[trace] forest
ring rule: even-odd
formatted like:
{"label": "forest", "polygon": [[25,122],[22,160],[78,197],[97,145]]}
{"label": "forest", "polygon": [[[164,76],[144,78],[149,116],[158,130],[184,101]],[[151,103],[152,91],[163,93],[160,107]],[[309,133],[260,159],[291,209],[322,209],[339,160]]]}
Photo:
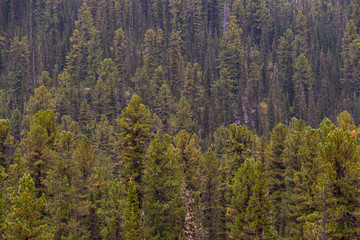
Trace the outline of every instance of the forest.
{"label": "forest", "polygon": [[0,239],[27,240],[79,240],[83,239],[128,240],[156,239],[161,240],[285,240],[345,240],[360,239],[360,0],[9,0],[0,1]]}

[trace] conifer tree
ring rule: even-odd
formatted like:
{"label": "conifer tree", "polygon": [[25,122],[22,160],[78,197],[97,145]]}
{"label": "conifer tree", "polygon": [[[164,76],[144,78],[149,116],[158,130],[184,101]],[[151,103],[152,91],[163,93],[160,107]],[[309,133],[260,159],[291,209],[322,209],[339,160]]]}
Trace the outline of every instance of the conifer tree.
{"label": "conifer tree", "polygon": [[54,147],[53,143],[54,143],[56,138],[57,132],[57,126],[55,121],[55,117],[54,113],[48,110],[44,111],[40,110],[40,111],[36,113],[30,125],[30,129],[25,140],[24,139],[26,153],[25,156],[25,163],[27,170],[30,174],[34,180],[35,188],[39,197],[46,189],[44,182],[52,166],[54,160],[56,156],[55,152],[53,151]]}
{"label": "conifer tree", "polygon": [[177,105],[177,110],[175,114],[174,118],[172,122],[172,128],[175,133],[183,129],[188,131],[190,132],[194,132],[196,123],[193,119],[193,114],[194,114],[191,109],[191,105],[189,103],[186,98],[182,97],[179,101]]}
{"label": "conifer tree", "polygon": [[26,37],[22,37],[21,40],[14,36],[10,44],[10,48],[8,53],[9,69],[8,78],[7,80],[10,86],[13,99],[12,105],[13,109],[17,108],[22,109],[24,102],[27,98],[27,94],[29,89],[32,85],[30,81],[31,77],[30,64],[30,47],[28,39]]}
{"label": "conifer tree", "polygon": [[180,89],[182,89],[183,85],[182,83],[183,79],[183,66],[181,50],[181,40],[180,33],[177,31],[172,31],[171,34],[169,42],[169,82],[172,93],[176,100],[180,98]]}
{"label": "conifer tree", "polygon": [[304,54],[299,54],[301,55],[297,57],[295,61],[295,69],[293,79],[295,87],[295,110],[298,115],[300,119],[307,120],[307,110],[309,102],[308,103],[309,95],[309,89],[312,82],[312,76],[311,67],[307,59]]}
{"label": "conifer tree", "polygon": [[44,194],[40,198],[36,198],[35,187],[30,175],[26,174],[20,179],[18,190],[11,195],[11,201],[13,204],[9,212],[6,217],[5,230],[3,236],[7,239],[21,240],[32,239],[52,239],[52,235],[51,230],[47,224],[47,220],[43,214],[44,209],[46,204]]}
{"label": "conifer tree", "polygon": [[282,124],[278,124],[273,130],[268,148],[266,152],[266,162],[265,164],[267,173],[269,188],[269,192],[271,196],[276,214],[275,230],[277,231],[280,236],[284,236],[284,231],[286,224],[284,208],[284,197],[283,197],[285,190],[285,171],[286,167],[284,161],[285,142],[288,134],[288,130],[286,126]]}
{"label": "conifer tree", "polygon": [[30,97],[27,108],[26,107],[26,112],[32,116],[33,115],[40,110],[46,110],[50,109],[51,110],[53,108],[52,103],[52,98],[51,94],[45,86],[40,86],[34,90],[34,95]]}
{"label": "conifer tree", "polygon": [[221,182],[219,169],[220,167],[220,163],[215,154],[211,149],[208,149],[203,156],[200,163],[201,187],[202,198],[201,198],[204,214],[204,219],[203,223],[208,232],[208,239],[222,239],[224,236],[222,222],[219,220],[225,216],[223,216],[222,207],[220,204],[220,190],[219,192]]}
{"label": "conifer tree", "polygon": [[128,70],[129,72],[126,51],[126,47],[127,41],[125,37],[125,33],[121,27],[114,32],[113,48],[114,56],[114,61],[116,65],[119,72],[119,76],[122,82],[118,82],[118,88],[122,91],[124,91],[124,82],[127,78]]}
{"label": "conifer tree", "polygon": [[161,120],[164,127],[164,132],[168,132],[170,127],[172,118],[173,118],[173,114],[175,106],[174,103],[171,93],[171,91],[167,84],[162,84],[157,95],[155,110],[156,114],[158,115]]}
{"label": "conifer tree", "polygon": [[124,238],[127,240],[138,240],[142,239],[142,229],[140,219],[140,215],[139,202],[135,183],[130,180],[129,184],[128,185],[128,191],[126,207],[125,209],[124,216],[125,221],[124,222],[125,229]]}
{"label": "conifer tree", "polygon": [[169,135],[166,135],[162,138],[158,135],[150,144],[146,154],[145,167],[143,180],[145,187],[145,194],[144,198],[145,206],[144,212],[145,218],[145,233],[148,239],[176,239],[180,236],[183,225],[183,208],[180,196],[180,192],[182,175],[179,164],[176,160],[170,143],[171,139]]}
{"label": "conifer tree", "polygon": [[125,230],[124,217],[124,212],[126,208],[126,201],[127,203],[126,194],[126,190],[124,184],[117,178],[113,180],[109,180],[102,186],[104,189],[104,193],[105,193],[100,201],[101,203],[99,208],[98,213],[100,217],[104,218],[104,222],[102,226],[101,232],[102,239],[108,240],[117,239],[123,239],[124,234]]}
{"label": "conifer tree", "polygon": [[192,110],[198,121],[200,120],[199,117],[202,108],[200,99],[203,95],[203,90],[201,86],[202,80],[202,72],[198,63],[196,63],[193,65],[190,63],[188,63],[185,72],[184,88],[183,89],[182,96],[186,98],[191,106]]}
{"label": "conifer tree", "polygon": [[0,166],[7,168],[10,163],[9,161],[10,159],[10,152],[9,152],[12,146],[12,142],[13,138],[10,134],[11,134],[11,129],[12,127],[9,120],[7,119],[0,119]]}
{"label": "conifer tree", "polygon": [[150,128],[150,111],[141,102],[140,96],[133,96],[128,105],[123,111],[121,115],[121,119],[117,121],[121,131],[118,137],[117,145],[120,151],[119,160],[122,167],[122,176],[127,180],[133,179],[136,184],[140,184],[141,178],[143,174],[144,164],[143,162],[146,146],[151,137]]}
{"label": "conifer tree", "polygon": [[196,134],[190,135],[186,130],[182,130],[175,136],[174,141],[176,157],[177,158],[182,170],[183,170],[186,183],[187,187],[194,191],[199,190],[199,184],[198,180],[199,174],[199,167],[201,155],[201,148],[199,144],[199,138]]}
{"label": "conifer tree", "polygon": [[271,220],[272,216],[271,203],[268,192],[266,180],[265,169],[260,161],[255,162],[251,159],[246,159],[235,175],[234,182],[232,186],[233,195],[230,214],[232,219],[231,228],[231,237],[237,239],[276,239],[272,226]]}
{"label": "conifer tree", "polygon": [[105,115],[101,115],[101,117],[100,121],[96,126],[94,133],[93,140],[94,144],[95,152],[98,153],[102,151],[107,152],[108,154],[112,153],[112,149],[114,142],[114,129],[112,125],[111,126]]}
{"label": "conifer tree", "polygon": [[105,87],[98,89],[95,86],[94,92],[94,111],[98,110],[98,113],[107,115],[111,123],[113,123],[113,119],[116,117],[117,111],[119,108],[117,101],[121,100],[118,95],[118,91],[116,83],[119,79],[118,72],[115,64],[111,58],[105,58],[100,64],[97,70],[98,81],[102,81]]}
{"label": "conifer tree", "polygon": [[227,153],[230,158],[229,167],[231,176],[232,178],[237,170],[246,159],[252,155],[252,150],[255,140],[253,133],[244,125],[242,126],[238,126],[234,123],[229,126],[230,134],[226,144],[228,144]]}

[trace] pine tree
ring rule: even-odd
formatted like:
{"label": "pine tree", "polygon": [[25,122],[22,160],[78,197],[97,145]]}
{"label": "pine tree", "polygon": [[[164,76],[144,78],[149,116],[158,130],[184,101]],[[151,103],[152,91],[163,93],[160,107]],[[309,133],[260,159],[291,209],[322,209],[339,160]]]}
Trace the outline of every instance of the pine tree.
{"label": "pine tree", "polygon": [[108,240],[119,239],[123,239],[124,234],[125,230],[124,217],[124,212],[126,208],[126,201],[127,203],[126,194],[126,190],[124,184],[117,178],[113,180],[109,180],[102,186],[105,194],[102,197],[100,206],[98,210],[98,213],[100,217],[104,218],[104,222],[102,227],[101,232],[102,239]]}
{"label": "pine tree", "polygon": [[32,116],[33,115],[40,110],[50,110],[53,108],[52,103],[52,98],[51,94],[45,86],[40,86],[34,90],[34,95],[30,97],[27,108],[26,107],[26,112]]}
{"label": "pine tree", "polygon": [[139,202],[136,189],[136,185],[130,180],[129,184],[128,185],[128,191],[126,207],[125,209],[124,216],[125,221],[124,222],[125,229],[124,238],[127,240],[138,240],[142,239],[142,229],[140,219],[140,215]]}
{"label": "pine tree", "polygon": [[196,124],[193,118],[193,114],[194,114],[191,109],[191,105],[189,103],[186,98],[182,97],[179,101],[177,105],[177,110],[174,116],[172,123],[172,129],[175,133],[183,129],[188,131],[190,132],[194,132]]}
{"label": "pine tree", "polygon": [[113,152],[112,148],[114,144],[114,127],[111,125],[109,123],[106,116],[105,115],[101,115],[101,117],[100,121],[96,126],[94,133],[93,140],[94,144],[95,152],[98,153],[103,151],[109,154]]}
{"label": "pine tree", "polygon": [[230,225],[231,227],[231,237],[237,239],[276,239],[272,226],[271,220],[272,216],[271,207],[271,203],[268,192],[265,173],[265,170],[260,161],[255,162],[250,159],[246,159],[235,175],[234,182],[232,186],[233,196],[231,204],[231,208],[229,213],[232,221]]}
{"label": "pine tree", "polygon": [[244,125],[242,126],[238,126],[234,123],[229,126],[230,133],[229,137],[227,141],[228,148],[227,149],[227,154],[229,155],[230,161],[228,164],[229,166],[231,177],[232,178],[237,170],[245,160],[252,155],[252,150],[255,140],[253,133]]}
{"label": "pine tree", "polygon": [[172,118],[173,118],[173,114],[175,106],[174,103],[171,93],[171,91],[167,84],[162,84],[157,95],[156,103],[155,107],[155,111],[161,120],[164,127],[163,131],[168,132],[170,127]]}
{"label": "pine tree", "polygon": [[55,116],[53,112],[48,110],[44,111],[41,110],[35,114],[33,119],[30,125],[30,129],[24,142],[25,150],[26,151],[25,158],[25,163],[27,170],[30,174],[34,180],[35,186],[36,191],[38,196],[45,192],[46,188],[44,181],[49,172],[51,168],[56,155],[54,151],[54,144],[57,134],[57,129],[56,120]]}
{"label": "pine tree", "polygon": [[179,163],[184,174],[187,187],[194,191],[198,191],[200,186],[198,181],[199,173],[199,167],[201,155],[201,148],[199,144],[199,138],[196,134],[190,135],[186,130],[182,130],[175,136],[174,141],[176,157]]}
{"label": "pine tree", "polygon": [[184,89],[183,87],[182,97],[185,97],[188,101],[192,108],[192,110],[195,116],[196,116],[196,119],[199,123],[200,117],[200,112],[202,112],[201,99],[203,96],[203,90],[201,86],[202,80],[202,72],[198,63],[196,63],[193,65],[190,63],[188,63],[185,72]]}
{"label": "pine tree", "polygon": [[7,168],[9,166],[10,162],[10,157],[11,159],[10,152],[12,145],[13,138],[11,135],[11,131],[12,127],[9,120],[7,119],[0,119],[0,166]]}
{"label": "pine tree", "polygon": [[26,37],[22,37],[21,41],[15,37],[14,37],[10,44],[9,54],[8,58],[9,64],[9,70],[7,82],[10,84],[13,100],[12,106],[14,110],[17,108],[22,109],[23,105],[27,98],[28,90],[32,85],[30,81],[31,77],[30,64],[30,47],[28,39]]}
{"label": "pine tree", "polygon": [[267,173],[269,188],[269,192],[271,196],[271,200],[273,201],[274,209],[276,213],[276,217],[275,228],[280,236],[284,236],[284,231],[286,224],[284,208],[284,198],[283,196],[286,189],[285,186],[285,173],[286,167],[284,161],[285,142],[288,134],[288,130],[286,126],[282,124],[278,124],[273,130],[268,148],[266,152],[266,162],[265,164]]}
{"label": "pine tree", "polygon": [[298,115],[300,119],[307,120],[307,110],[309,102],[308,103],[309,93],[309,89],[312,82],[312,76],[311,67],[307,59],[304,54],[299,54],[301,55],[297,57],[295,61],[295,70],[293,78],[294,83],[295,87],[295,111]]}
{"label": "pine tree", "polygon": [[39,198],[36,197],[34,183],[29,175],[25,174],[20,180],[18,190],[11,195],[11,201],[13,205],[10,210],[6,217],[5,227],[6,226],[3,236],[6,239],[22,240],[31,239],[52,239],[52,235],[51,230],[48,225],[45,217],[42,213],[44,209],[46,204],[44,194]]}
{"label": "pine tree", "polygon": [[169,82],[172,94],[175,98],[175,99],[179,99],[180,97],[180,90],[183,86],[182,81],[183,83],[183,66],[181,50],[181,40],[180,33],[177,31],[172,31],[171,34],[169,41],[169,67],[168,65],[169,71]]}
{"label": "pine tree", "polygon": [[219,169],[220,167],[220,163],[215,154],[211,149],[208,149],[203,156],[200,163],[201,187],[201,191],[202,195],[201,199],[204,213],[204,219],[203,223],[208,232],[208,239],[222,239],[225,233],[223,231],[220,220],[223,216],[222,209],[220,203],[220,190],[219,192],[221,182]]}
{"label": "pine tree", "polygon": [[145,194],[144,198],[145,206],[144,212],[145,218],[145,233],[148,239],[176,239],[180,236],[183,225],[183,208],[180,195],[182,173],[176,160],[170,143],[171,139],[169,135],[165,135],[164,137],[157,136],[150,144],[146,154],[145,167],[143,180],[145,187]]}
{"label": "pine tree", "polygon": [[80,231],[76,232],[73,238],[79,238],[80,235],[84,239],[98,239],[100,235],[100,226],[99,219],[96,212],[96,204],[95,206],[96,197],[93,191],[94,183],[97,172],[96,168],[97,164],[97,160],[95,157],[94,150],[91,144],[87,138],[84,137],[74,151],[72,158],[72,163],[74,167],[73,181],[73,185],[76,191],[74,196],[76,201],[74,217],[74,222],[72,228],[76,227],[80,229]]}
{"label": "pine tree", "polygon": [[144,165],[143,161],[147,143],[148,143],[151,137],[150,128],[150,111],[141,102],[140,96],[133,96],[128,105],[123,111],[121,115],[121,120],[116,120],[121,130],[119,135],[117,144],[120,151],[119,160],[122,167],[122,176],[127,180],[133,179],[136,184],[140,183],[143,173]]}

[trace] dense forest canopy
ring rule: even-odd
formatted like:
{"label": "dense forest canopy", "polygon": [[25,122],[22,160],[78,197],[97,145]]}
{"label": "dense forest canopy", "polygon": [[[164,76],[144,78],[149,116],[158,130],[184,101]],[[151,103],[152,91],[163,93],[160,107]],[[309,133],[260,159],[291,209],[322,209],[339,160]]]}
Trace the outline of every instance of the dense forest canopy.
{"label": "dense forest canopy", "polygon": [[0,0],[0,239],[190,239],[360,239],[360,72],[360,0],[60,0]]}

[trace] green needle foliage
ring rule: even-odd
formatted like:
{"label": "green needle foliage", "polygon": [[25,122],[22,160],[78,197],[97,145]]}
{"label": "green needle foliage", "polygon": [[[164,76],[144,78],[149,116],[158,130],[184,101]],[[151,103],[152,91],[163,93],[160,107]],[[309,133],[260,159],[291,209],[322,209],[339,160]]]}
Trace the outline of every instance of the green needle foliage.
{"label": "green needle foliage", "polygon": [[44,194],[39,199],[36,196],[34,183],[29,174],[25,174],[20,180],[18,190],[11,195],[10,199],[12,206],[9,212],[7,213],[5,223],[5,230],[3,236],[6,239],[22,240],[33,239],[45,239],[52,239],[53,235],[47,223],[47,220],[43,214],[44,209],[46,204]]}

